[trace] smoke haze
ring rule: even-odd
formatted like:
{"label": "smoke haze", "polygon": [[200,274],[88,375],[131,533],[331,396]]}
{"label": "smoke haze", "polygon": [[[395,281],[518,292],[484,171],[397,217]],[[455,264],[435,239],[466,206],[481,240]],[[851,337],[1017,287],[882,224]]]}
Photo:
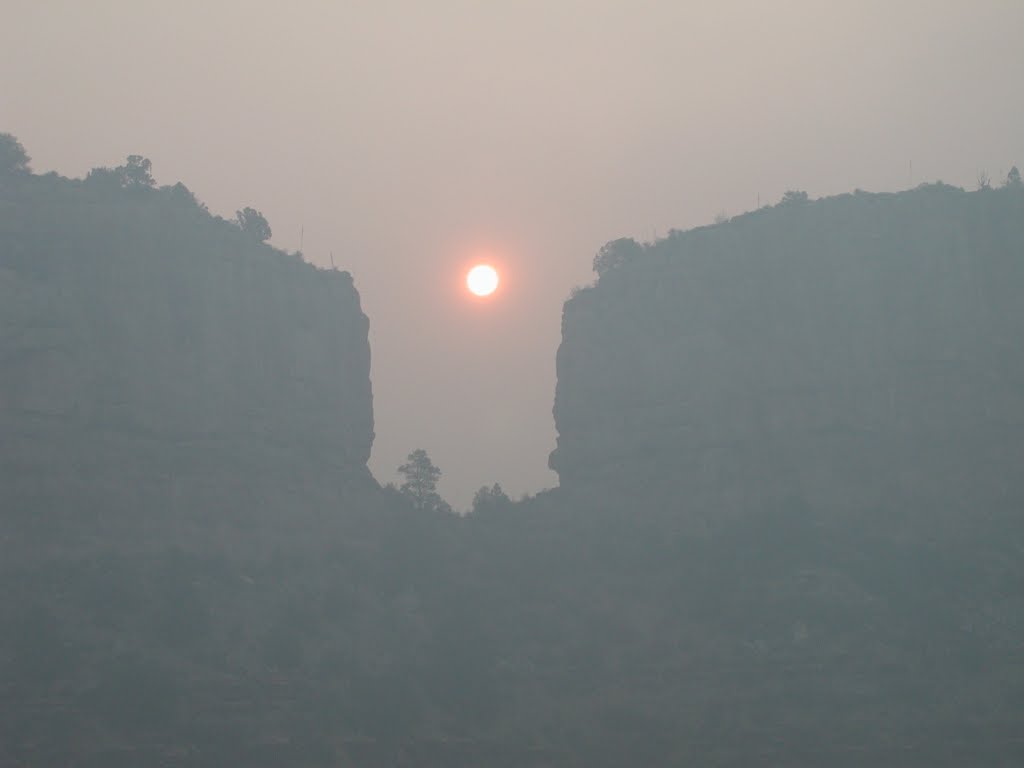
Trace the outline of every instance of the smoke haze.
{"label": "smoke haze", "polygon": [[[302,250],[309,261],[351,270],[371,323],[376,441],[370,467],[383,483],[414,447],[426,448],[444,472],[440,490],[456,507],[465,507],[477,487],[497,481],[516,495],[555,483],[545,461],[555,441],[551,409],[561,304],[574,285],[589,282],[592,256],[605,241],[624,236],[646,239],[777,201],[786,189],[804,189],[813,197],[854,189],[895,190],[938,179],[972,189],[980,171],[998,179],[1024,158],[1024,103],[1019,96],[1024,67],[1024,5],[1008,2],[735,2],[710,5],[674,2],[372,2],[75,2],[6,0],[0,30],[0,128],[21,138],[37,170],[82,177],[93,166],[119,164],[130,151],[150,157],[159,184],[183,180],[214,212],[227,216],[250,204],[268,216],[277,247]],[[490,303],[467,301],[461,283],[466,264],[482,255],[502,266],[503,288]]]}

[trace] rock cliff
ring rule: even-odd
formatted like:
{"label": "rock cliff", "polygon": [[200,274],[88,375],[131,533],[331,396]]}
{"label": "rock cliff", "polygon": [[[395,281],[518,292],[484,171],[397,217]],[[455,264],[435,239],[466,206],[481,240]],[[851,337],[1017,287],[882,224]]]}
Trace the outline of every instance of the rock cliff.
{"label": "rock cliff", "polygon": [[967,193],[941,184],[899,194],[854,194],[814,201],[797,199],[714,226],[673,233],[603,275],[565,303],[554,412],[559,438],[550,462],[568,491],[633,488],[653,483],[675,485],[680,505],[711,520],[741,517],[771,505],[864,512],[897,505],[906,511],[1009,511],[1024,498],[1024,382],[1024,193],[1014,188]]}
{"label": "rock cliff", "polygon": [[364,468],[372,433],[366,322],[348,274],[320,272],[209,215],[183,188],[154,189],[28,176],[0,181],[0,640],[0,765],[516,765],[1021,765],[1024,615],[1021,459],[1024,428],[1023,312],[1016,297],[1024,283],[1024,195],[1011,189],[968,194],[939,185],[904,194],[801,200],[661,241],[603,251],[601,279],[566,303],[557,399],[559,489],[463,518],[414,508],[399,492],[372,484]]}
{"label": "rock cliff", "polygon": [[184,187],[131,189],[48,176],[25,176],[0,183],[0,496],[7,513],[87,506],[85,498],[104,508],[152,506],[154,500],[206,485],[208,500],[264,476],[267,468],[324,463],[340,474],[365,476],[373,435],[368,324],[349,273],[320,270],[254,239],[231,223],[210,215]]}

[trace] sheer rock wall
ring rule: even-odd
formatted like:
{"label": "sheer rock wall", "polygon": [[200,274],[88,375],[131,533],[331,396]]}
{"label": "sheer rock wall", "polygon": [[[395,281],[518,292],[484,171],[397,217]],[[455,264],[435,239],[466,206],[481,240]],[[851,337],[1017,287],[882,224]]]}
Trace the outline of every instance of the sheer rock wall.
{"label": "sheer rock wall", "polygon": [[183,189],[116,189],[51,177],[27,177],[0,185],[0,503],[6,514],[82,514],[89,509],[122,509],[135,513],[165,505],[179,513],[211,514],[215,507],[238,507],[232,496],[263,496],[299,482],[312,465],[326,465],[328,474],[369,476],[365,465],[374,439],[368,325],[350,274],[319,269],[252,239],[228,222],[211,216]]}
{"label": "sheer rock wall", "polygon": [[1024,410],[1024,193],[1014,188],[972,193],[936,184],[901,194],[855,194],[764,209],[715,226],[671,234],[566,302],[557,361],[558,383],[554,410],[559,439],[550,461],[566,490],[601,492],[653,484],[675,484],[680,504],[712,521],[775,505],[867,511],[900,503],[905,509],[1010,510],[1024,495]]}

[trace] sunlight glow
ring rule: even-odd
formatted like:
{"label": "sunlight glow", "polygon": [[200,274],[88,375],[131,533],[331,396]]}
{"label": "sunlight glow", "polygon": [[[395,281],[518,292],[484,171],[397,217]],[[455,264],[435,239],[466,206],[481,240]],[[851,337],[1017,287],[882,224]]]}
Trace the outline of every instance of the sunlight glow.
{"label": "sunlight glow", "polygon": [[499,279],[498,273],[491,265],[481,264],[472,268],[467,274],[466,281],[469,290],[474,294],[481,297],[490,295],[495,291],[498,285]]}

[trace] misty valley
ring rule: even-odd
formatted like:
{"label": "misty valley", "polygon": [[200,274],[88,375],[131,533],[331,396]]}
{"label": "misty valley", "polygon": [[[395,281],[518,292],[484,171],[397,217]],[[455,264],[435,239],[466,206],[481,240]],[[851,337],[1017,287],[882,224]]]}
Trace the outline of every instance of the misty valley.
{"label": "misty valley", "polygon": [[613,239],[594,257],[595,279],[565,300],[553,403],[557,442],[549,458],[558,486],[513,500],[495,483],[478,491],[472,509],[459,514],[438,494],[428,446],[411,445],[403,486],[378,482],[367,467],[375,435],[369,328],[353,275],[269,245],[271,222],[251,207],[229,220],[215,215],[183,184],[158,186],[143,156],[75,178],[34,173],[20,141],[3,133],[0,158],[0,766],[888,766],[1012,766],[1024,762],[1024,193],[1018,171],[972,191],[932,182],[897,193],[853,192],[816,200],[796,191],[750,212],[644,242]]}

